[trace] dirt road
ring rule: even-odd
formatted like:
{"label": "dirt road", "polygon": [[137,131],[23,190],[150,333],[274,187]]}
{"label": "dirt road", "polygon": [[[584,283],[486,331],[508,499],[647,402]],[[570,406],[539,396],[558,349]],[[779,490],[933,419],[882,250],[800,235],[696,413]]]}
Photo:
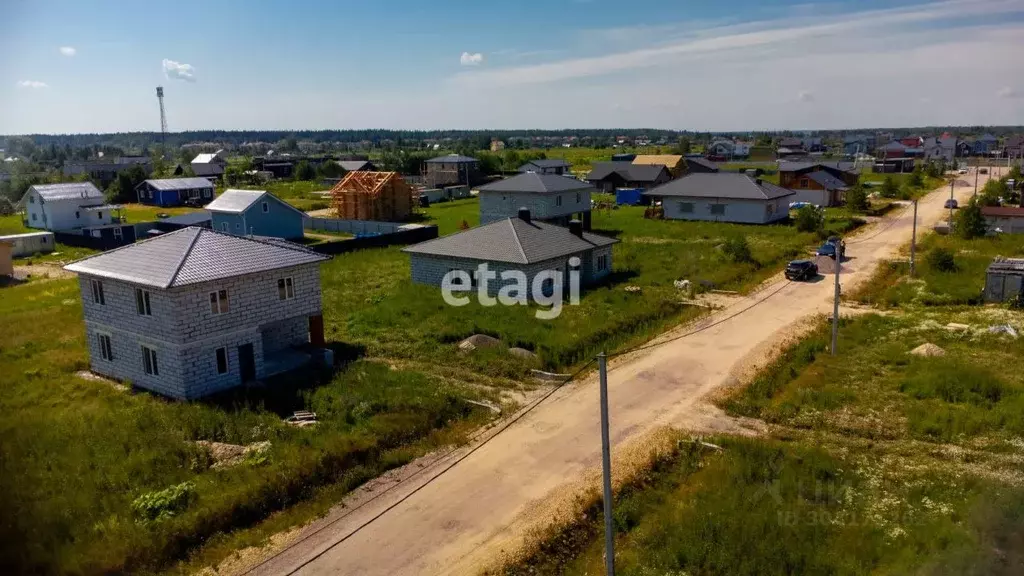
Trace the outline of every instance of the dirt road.
{"label": "dirt road", "polygon": [[[305,529],[294,546],[254,569],[257,574],[344,574],[349,575],[472,574],[550,521],[550,508],[597,475],[600,459],[597,376],[563,387],[535,409],[456,466],[377,519],[365,524],[393,503],[413,492],[435,473],[428,471],[356,511],[339,508],[327,518]],[[820,313],[831,313],[833,285],[831,276],[812,283],[788,283],[778,280],[710,317],[710,322],[726,320],[692,336],[660,345],[611,363],[609,390],[614,461],[628,443],[663,425],[714,431],[742,431],[740,425],[708,405],[705,397],[736,381],[738,373],[776,348],[789,327]],[[846,291],[869,276],[879,260],[890,257],[910,239],[912,210],[903,210],[850,238],[841,278]],[[929,194],[919,202],[919,233],[947,215],[942,203],[949,197],[948,187]],[[974,187],[955,190],[962,203]]]}

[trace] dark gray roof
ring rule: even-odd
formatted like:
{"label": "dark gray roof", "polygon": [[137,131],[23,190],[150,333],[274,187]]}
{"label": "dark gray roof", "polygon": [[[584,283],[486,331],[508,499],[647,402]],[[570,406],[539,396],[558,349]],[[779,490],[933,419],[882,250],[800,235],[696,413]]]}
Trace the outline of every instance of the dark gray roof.
{"label": "dark gray roof", "polygon": [[997,257],[992,262],[988,268],[988,271],[1011,271],[1024,272],[1024,259],[1016,258],[1005,258]]}
{"label": "dark gray roof", "polygon": [[786,147],[790,148],[799,147],[803,145],[803,141],[799,138],[793,137],[787,137],[781,139],[778,144],[781,147]]}
{"label": "dark gray roof", "polygon": [[662,165],[656,165],[634,164],[631,162],[597,162],[592,164],[592,169],[587,178],[590,182],[602,180],[612,174],[617,174],[626,181],[641,182],[654,182],[662,172],[668,171],[666,167]]}
{"label": "dark gray roof", "polygon": [[163,191],[170,190],[183,190],[213,188],[213,185],[207,178],[193,177],[187,178],[149,179],[144,181],[144,183],[154,189]]}
{"label": "dark gray roof", "polygon": [[678,197],[716,198],[759,200],[769,200],[796,194],[793,191],[762,180],[759,184],[755,178],[739,173],[694,173],[666,183],[645,192],[643,195],[657,197],[669,196]]}
{"label": "dark gray roof", "polygon": [[825,167],[846,172],[855,173],[855,164],[851,162],[827,162],[819,161],[817,162],[780,162],[778,166],[780,172],[802,171],[810,168],[821,167]]}
{"label": "dark gray roof", "polygon": [[45,201],[52,201],[74,199],[104,199],[103,193],[90,182],[76,182],[74,183],[48,184],[38,184],[30,187],[29,191],[36,191]]}
{"label": "dark gray roof", "polygon": [[909,147],[898,141],[892,141],[885,145],[882,149],[889,150],[903,150]]}
{"label": "dark gray roof", "polygon": [[616,239],[584,232],[582,238],[574,235],[567,228],[536,221],[527,222],[517,217],[501,220],[462,232],[407,247],[403,251],[408,253],[487,261],[521,264],[530,264],[567,256],[597,247],[606,246],[617,243]]}
{"label": "dark gray roof", "polygon": [[518,168],[520,172],[528,170],[532,167],[543,168],[569,168],[570,164],[563,159],[537,159],[527,162]]}
{"label": "dark gray roof", "polygon": [[170,223],[182,226],[190,226],[212,221],[212,215],[207,210],[202,210],[200,211],[188,213],[159,220],[159,222],[163,222]]}
{"label": "dark gray roof", "polygon": [[836,190],[847,189],[847,186],[845,182],[835,177],[831,174],[822,170],[807,174],[807,177],[823,186],[827,190]]}
{"label": "dark gray roof", "polygon": [[479,188],[480,192],[500,192],[545,193],[556,193],[592,189],[592,185],[568,176],[528,172],[490,183]]}
{"label": "dark gray roof", "polygon": [[69,271],[129,282],[162,289],[196,284],[238,276],[324,261],[327,257],[299,245],[279,241],[273,243],[196,227],[188,227],[83,259],[64,267]]}
{"label": "dark gray roof", "polygon": [[475,158],[453,154],[448,154],[450,155],[441,156],[426,160],[425,163],[476,163],[480,161]]}
{"label": "dark gray roof", "polygon": [[697,164],[712,170],[717,171],[719,170],[719,166],[715,162],[708,160],[704,158],[687,158],[685,162],[690,163]]}

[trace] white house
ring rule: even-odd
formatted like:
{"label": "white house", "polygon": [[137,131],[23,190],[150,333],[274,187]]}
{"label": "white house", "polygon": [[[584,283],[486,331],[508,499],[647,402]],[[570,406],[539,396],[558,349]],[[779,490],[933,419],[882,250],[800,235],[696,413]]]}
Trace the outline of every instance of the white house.
{"label": "white house", "polygon": [[197,177],[211,177],[218,178],[224,174],[227,163],[224,150],[219,150],[214,153],[202,153],[197,155],[190,163],[192,170]]}
{"label": "white house", "polygon": [[324,346],[319,263],[329,258],[292,242],[235,236],[197,227],[189,227],[80,260],[64,268],[78,274],[92,371],[171,397],[190,400],[294,368],[310,360],[310,356],[292,348],[306,344]]}
{"label": "white house", "polygon": [[562,175],[527,172],[482,186],[478,190],[480,202],[480,223],[485,224],[517,216],[522,208],[528,209],[534,219],[565,225],[578,214],[581,219],[585,230],[590,230],[591,214],[591,192],[594,188],[590,183]]}
{"label": "white house", "polygon": [[745,174],[744,173],[694,173],[648,190],[643,195],[662,202],[665,219],[695,220],[756,224],[769,223],[787,218],[789,214],[788,206],[790,198],[794,195],[793,191]]}
{"label": "white house", "polygon": [[54,231],[72,230],[113,224],[119,221],[118,212],[122,206],[105,204],[103,193],[90,182],[71,183],[36,185],[31,186],[19,202],[25,213],[25,226],[32,228]]}
{"label": "white house", "polygon": [[33,232],[20,234],[0,236],[0,242],[6,242],[12,246],[12,257],[24,257],[39,253],[48,253],[54,251],[54,236],[52,232]]}

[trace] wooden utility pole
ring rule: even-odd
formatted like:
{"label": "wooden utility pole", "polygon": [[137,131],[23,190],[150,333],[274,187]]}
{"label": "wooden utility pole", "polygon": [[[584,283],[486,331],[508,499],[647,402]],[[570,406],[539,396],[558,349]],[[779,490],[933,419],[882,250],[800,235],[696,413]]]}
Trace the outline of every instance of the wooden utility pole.
{"label": "wooden utility pole", "polygon": [[609,417],[608,410],[607,369],[607,355],[602,351],[598,356],[600,376],[600,402],[602,450],[603,500],[605,531],[606,576],[614,576],[614,530],[612,516],[612,503],[610,447]]}
{"label": "wooden utility pole", "polygon": [[914,198],[913,203],[913,212],[912,235],[912,240],[910,250],[910,275],[913,277],[915,273],[916,233],[917,222],[918,200]]}

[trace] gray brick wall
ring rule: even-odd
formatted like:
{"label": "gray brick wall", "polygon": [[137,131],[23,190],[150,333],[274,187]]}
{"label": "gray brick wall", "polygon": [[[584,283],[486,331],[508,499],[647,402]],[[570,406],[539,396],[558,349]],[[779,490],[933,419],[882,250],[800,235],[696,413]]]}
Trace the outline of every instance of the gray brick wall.
{"label": "gray brick wall", "polygon": [[[89,275],[80,275],[80,288],[89,343],[92,370],[171,397],[194,398],[241,383],[237,359],[237,346],[247,343],[254,344],[257,378],[263,375],[263,346],[265,337],[276,350],[308,340],[308,317],[322,312],[319,264],[311,264],[272,272],[256,274],[172,290],[149,289],[151,316],[137,315],[134,284],[103,279],[105,305],[94,303]],[[144,374],[141,343],[158,350],[159,376]],[[229,312],[217,315],[211,311],[209,292],[228,289]],[[229,374],[217,375],[215,350],[222,346],[229,346]],[[114,354],[112,363],[101,358],[97,332],[109,334]],[[285,277],[293,278],[294,298],[279,300],[277,280]],[[270,330],[266,337],[260,329]]]}
{"label": "gray brick wall", "polygon": [[[459,269],[472,273],[481,262],[474,260],[438,257],[429,255],[411,254],[411,279],[417,283],[440,287],[445,274],[454,269]],[[492,262],[488,263],[489,269],[497,273],[498,277],[490,283],[490,294],[496,295],[503,284],[500,278],[501,272],[508,270],[520,270],[525,273],[532,290],[532,283],[535,276],[542,271],[559,269],[568,270],[567,260],[572,256],[568,256],[530,265],[520,265]],[[609,273],[611,266],[611,246],[575,254],[581,261],[581,284],[585,285]],[[599,253],[609,255],[609,265],[608,270],[596,272],[596,260]],[[564,282],[567,287],[568,278]]]}
{"label": "gray brick wall", "polygon": [[[540,220],[549,219],[590,210],[591,202],[589,190],[579,192],[580,201],[576,202],[577,192],[567,192],[559,194],[517,193],[489,192],[483,190],[479,192],[481,225],[506,218],[518,216],[518,208],[525,207],[529,209],[532,217]],[[562,196],[562,206],[557,206],[556,196]]]}

